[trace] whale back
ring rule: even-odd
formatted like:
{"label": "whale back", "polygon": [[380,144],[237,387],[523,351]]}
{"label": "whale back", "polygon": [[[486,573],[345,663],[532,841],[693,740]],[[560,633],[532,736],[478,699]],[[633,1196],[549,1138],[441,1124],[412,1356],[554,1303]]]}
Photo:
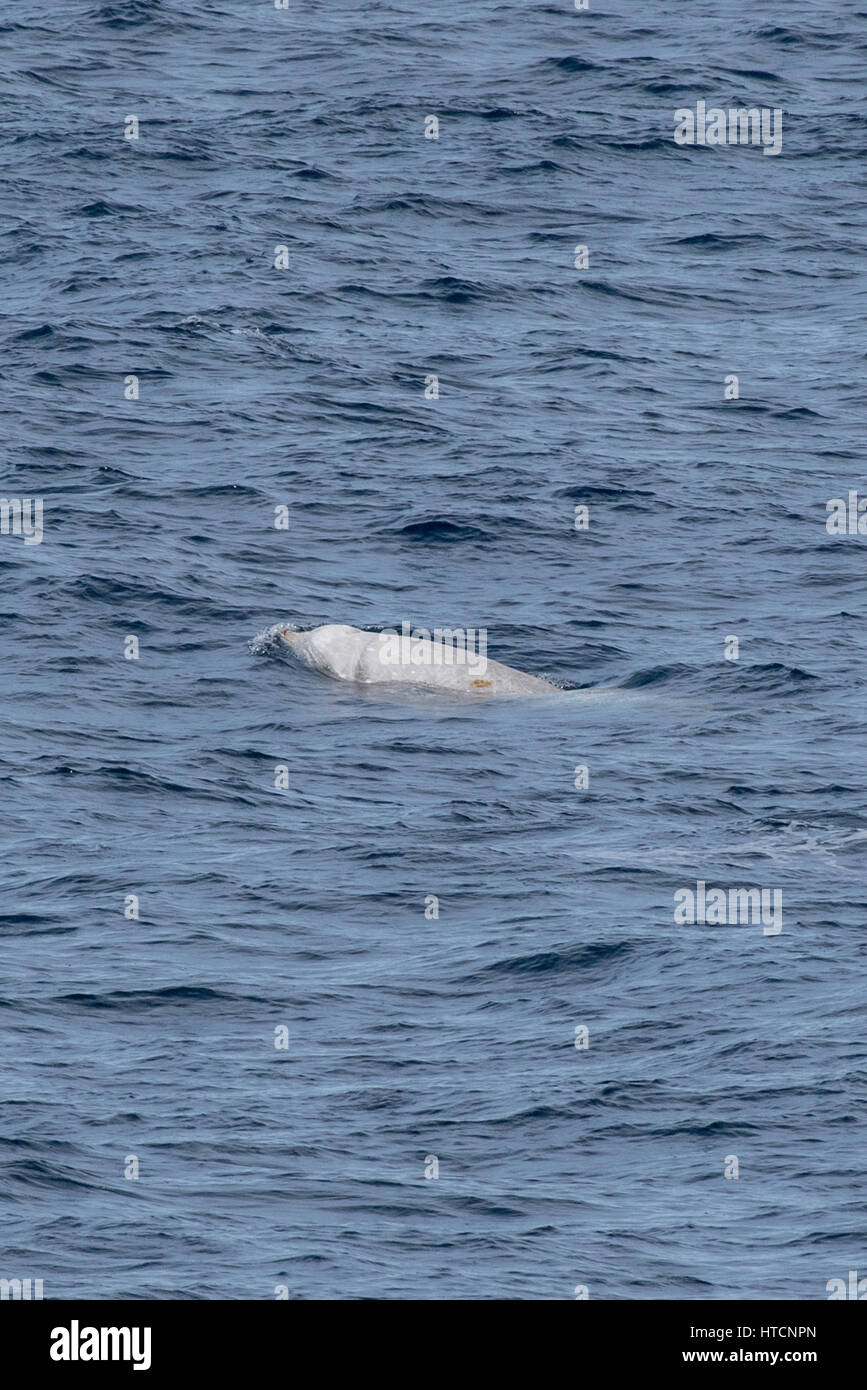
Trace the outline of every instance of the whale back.
{"label": "whale back", "polygon": [[453,691],[474,696],[520,694],[550,694],[558,690],[548,682],[492,660],[482,661],[476,656],[469,660],[455,661],[453,652],[442,644],[425,639],[413,639],[411,649],[417,660],[394,659],[393,654],[386,660],[389,640],[385,634],[365,632],[347,625],[333,624],[300,633],[284,629],[282,640],[304,664],[335,678],[367,684],[405,684]]}

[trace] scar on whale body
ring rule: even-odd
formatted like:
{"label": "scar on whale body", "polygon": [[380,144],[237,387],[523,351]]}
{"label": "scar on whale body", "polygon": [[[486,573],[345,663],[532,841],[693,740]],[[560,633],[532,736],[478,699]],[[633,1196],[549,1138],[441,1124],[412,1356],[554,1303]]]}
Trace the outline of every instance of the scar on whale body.
{"label": "scar on whale body", "polygon": [[280,640],[302,664],[336,679],[364,684],[402,684],[441,689],[472,695],[537,695],[559,693],[559,688],[544,679],[522,672],[472,651],[423,637],[400,637],[392,633],[372,633],[343,624],[329,624],[304,632],[283,628],[279,634]]}

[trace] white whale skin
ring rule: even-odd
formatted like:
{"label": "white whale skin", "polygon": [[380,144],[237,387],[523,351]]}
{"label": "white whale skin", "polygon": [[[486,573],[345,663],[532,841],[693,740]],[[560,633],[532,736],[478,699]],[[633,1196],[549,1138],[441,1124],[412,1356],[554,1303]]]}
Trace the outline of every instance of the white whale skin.
{"label": "white whale skin", "polygon": [[[455,659],[458,654],[444,644],[425,639],[412,639],[407,652],[416,655],[416,662],[382,659],[396,647],[391,634],[364,631],[344,624],[327,624],[302,633],[285,627],[280,633],[280,639],[303,664],[334,678],[366,684],[399,682],[450,690],[473,695],[554,694],[559,688],[546,681],[492,660],[473,659],[472,653],[459,665]],[[447,655],[452,657],[452,665],[446,661]]]}

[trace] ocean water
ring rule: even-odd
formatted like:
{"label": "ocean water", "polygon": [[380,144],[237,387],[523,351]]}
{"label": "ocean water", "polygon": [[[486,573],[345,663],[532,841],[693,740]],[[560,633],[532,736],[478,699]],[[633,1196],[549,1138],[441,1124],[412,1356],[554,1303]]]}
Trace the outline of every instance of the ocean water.
{"label": "ocean water", "polygon": [[[0,1163],[0,1277],[42,1277],[46,1297],[174,1299],[574,1299],[825,1299],[828,1279],[865,1272],[865,536],[828,533],[826,503],[864,485],[865,0],[840,0],[831,14],[804,0],[596,0],[582,13],[568,0],[270,4],[270,0],[75,0],[54,9],[25,0],[0,15],[3,296],[0,366],[5,498],[44,498],[42,542],[0,535],[3,650]],[[541,699],[474,700],[346,685],[294,664],[273,640],[275,625],[387,627],[484,627],[490,656],[556,682],[561,693]],[[673,111],[698,103],[781,109],[783,148],[677,146]],[[781,894],[783,925],[675,921],[675,894],[698,883]]]}

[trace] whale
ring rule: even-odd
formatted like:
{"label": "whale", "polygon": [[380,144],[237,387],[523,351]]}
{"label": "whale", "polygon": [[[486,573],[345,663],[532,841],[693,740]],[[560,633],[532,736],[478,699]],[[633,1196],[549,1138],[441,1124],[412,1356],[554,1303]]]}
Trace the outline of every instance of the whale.
{"label": "whale", "polygon": [[367,685],[405,685],[449,691],[472,697],[519,695],[548,695],[559,692],[559,688],[542,678],[525,673],[472,651],[457,650],[449,643],[419,636],[399,638],[395,633],[365,631],[345,624],[327,624],[305,632],[286,627],[279,630],[279,639],[302,664],[332,678]]}

